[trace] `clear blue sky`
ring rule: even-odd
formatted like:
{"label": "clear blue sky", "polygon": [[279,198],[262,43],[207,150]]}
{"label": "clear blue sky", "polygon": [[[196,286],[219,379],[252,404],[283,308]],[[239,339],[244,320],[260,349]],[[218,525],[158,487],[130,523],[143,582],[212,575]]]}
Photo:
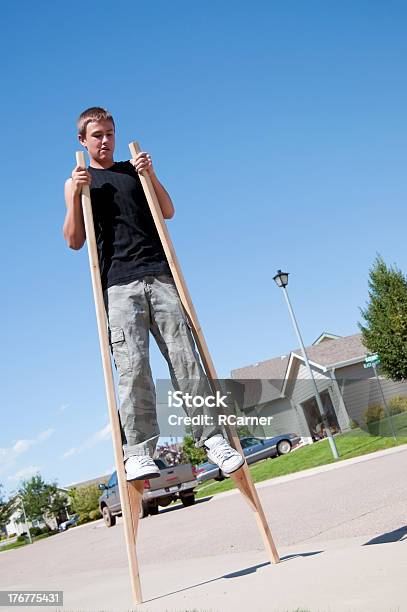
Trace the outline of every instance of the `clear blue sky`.
{"label": "clear blue sky", "polygon": [[[1,253],[3,298],[1,304],[3,350],[0,443],[0,480],[9,491],[37,470],[62,485],[109,472],[113,459],[87,252],[67,249],[61,232],[65,211],[62,185],[73,169],[76,143],[75,117],[87,106],[104,105],[115,115],[117,130],[116,160],[129,159],[128,142],[136,139],[152,156],[156,171],[173,198],[177,213],[168,225],[219,375],[227,377],[232,369],[285,353],[296,345],[283,297],[271,279],[279,266],[291,272],[289,289],[307,344],[325,330],[343,335],[356,333],[359,310],[367,298],[367,273],[376,253],[407,271],[405,242],[406,220],[406,8],[405,2],[351,1],[340,2],[174,2],[137,3],[100,1],[96,4],[40,3],[19,2],[8,7],[2,30],[2,228]],[[165,364],[153,347],[152,364],[155,377],[167,377]]]}

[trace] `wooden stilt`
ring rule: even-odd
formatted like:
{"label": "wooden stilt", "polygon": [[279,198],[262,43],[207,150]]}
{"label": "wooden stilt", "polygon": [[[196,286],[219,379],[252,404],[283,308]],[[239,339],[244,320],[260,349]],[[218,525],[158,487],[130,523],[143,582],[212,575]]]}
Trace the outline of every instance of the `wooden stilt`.
{"label": "wooden stilt", "polygon": [[[147,172],[141,172],[139,176],[163,247],[183,306],[189,321],[208,379],[216,386],[217,376],[201,327],[180,266],[166,225],[164,221],[159,203],[149,176]],[[261,504],[246,462],[245,464],[231,476],[254,512],[256,520],[266,548],[269,554],[272,563],[278,563],[280,559],[275,545]],[[240,442],[235,428],[229,425],[225,427],[231,445],[239,452],[243,454]],[[140,150],[138,142],[131,142],[129,146],[132,158],[135,159]]]}
{"label": "wooden stilt", "polygon": [[[123,519],[133,599],[135,604],[142,603],[142,596],[136,550],[136,540],[140,506],[143,493],[144,481],[127,481],[124,468],[122,444],[110,354],[106,315],[104,304],[94,227],[89,186],[83,186],[81,198],[86,234],[92,283],[104,376],[113,443],[115,463],[117,472]],[[76,153],[76,164],[86,169],[84,153],[81,151]]]}

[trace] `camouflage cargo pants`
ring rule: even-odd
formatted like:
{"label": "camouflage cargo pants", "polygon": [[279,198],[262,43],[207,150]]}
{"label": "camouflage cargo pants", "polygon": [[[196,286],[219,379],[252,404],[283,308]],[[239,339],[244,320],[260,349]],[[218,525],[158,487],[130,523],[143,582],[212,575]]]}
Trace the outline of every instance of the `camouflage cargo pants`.
{"label": "camouflage cargo pants", "polygon": [[[124,459],[132,455],[141,454],[153,455],[160,433],[157,421],[155,385],[153,381],[149,357],[149,340],[151,332],[168,364],[172,384],[175,390],[202,396],[210,395],[212,392],[198,355],[193,337],[173,279],[171,275],[147,276],[123,285],[115,285],[104,291],[104,301],[108,318],[109,340],[119,378],[118,382],[119,414],[124,455]],[[201,414],[209,414],[211,424],[192,425],[192,431],[196,446],[202,446],[206,439],[218,433],[224,433],[218,424],[216,412],[204,406],[199,408],[184,408],[187,415],[192,417]]]}

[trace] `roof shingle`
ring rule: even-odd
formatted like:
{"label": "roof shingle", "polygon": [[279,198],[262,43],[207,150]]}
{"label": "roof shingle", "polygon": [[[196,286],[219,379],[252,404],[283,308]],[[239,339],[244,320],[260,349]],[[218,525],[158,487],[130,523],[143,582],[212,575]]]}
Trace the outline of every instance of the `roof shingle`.
{"label": "roof shingle", "polygon": [[[359,357],[363,360],[368,351],[362,343],[362,334],[353,334],[353,335],[331,340],[326,340],[319,345],[306,347],[308,358],[315,363],[325,367],[329,366]],[[271,379],[274,381],[281,381],[281,389],[289,361],[289,355],[284,356],[276,357],[259,363],[232,370],[230,375],[234,379]],[[301,349],[296,349],[291,352],[301,356]]]}

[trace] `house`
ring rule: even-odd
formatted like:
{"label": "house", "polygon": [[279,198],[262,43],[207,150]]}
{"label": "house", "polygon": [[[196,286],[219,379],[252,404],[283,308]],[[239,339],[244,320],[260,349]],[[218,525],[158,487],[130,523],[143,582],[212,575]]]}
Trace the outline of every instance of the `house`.
{"label": "house", "polygon": [[[316,401],[314,383],[310,378],[300,349],[295,349],[288,354],[244,367],[232,370],[231,378],[244,386],[244,399],[240,407],[243,413],[250,415],[272,416],[271,425],[267,427],[257,427],[252,431],[253,435],[268,437],[284,433],[295,432],[302,436],[305,442],[311,443],[324,435],[320,413]],[[364,368],[364,361],[368,352],[362,343],[362,335],[358,334],[343,337],[324,331],[312,345],[306,348],[307,354],[328,422],[333,433],[349,430],[354,423],[365,426],[364,413],[369,405],[382,403],[381,391],[372,368]],[[397,382],[379,377],[386,400],[396,396],[407,396],[407,382]]]}
{"label": "house", "polygon": [[[30,528],[43,528],[47,527],[52,530],[56,530],[58,527],[58,523],[68,518],[67,508],[61,512],[61,515],[57,517],[51,514],[47,513],[36,519],[24,521],[22,512],[21,497],[17,494],[15,498],[15,509],[8,522],[6,525],[6,532],[8,536],[16,534],[19,535],[27,531],[27,526]],[[66,500],[68,503],[68,493],[67,489],[59,487],[58,492],[62,493],[66,496]]]}
{"label": "house", "polygon": [[6,526],[6,532],[9,537],[13,535],[20,535],[27,532],[27,525],[30,529],[36,527],[43,528],[47,526],[51,529],[57,529],[57,522],[54,517],[50,517],[45,520],[44,517],[32,521],[28,520],[26,524],[21,517],[21,510],[16,510],[11,516]]}

